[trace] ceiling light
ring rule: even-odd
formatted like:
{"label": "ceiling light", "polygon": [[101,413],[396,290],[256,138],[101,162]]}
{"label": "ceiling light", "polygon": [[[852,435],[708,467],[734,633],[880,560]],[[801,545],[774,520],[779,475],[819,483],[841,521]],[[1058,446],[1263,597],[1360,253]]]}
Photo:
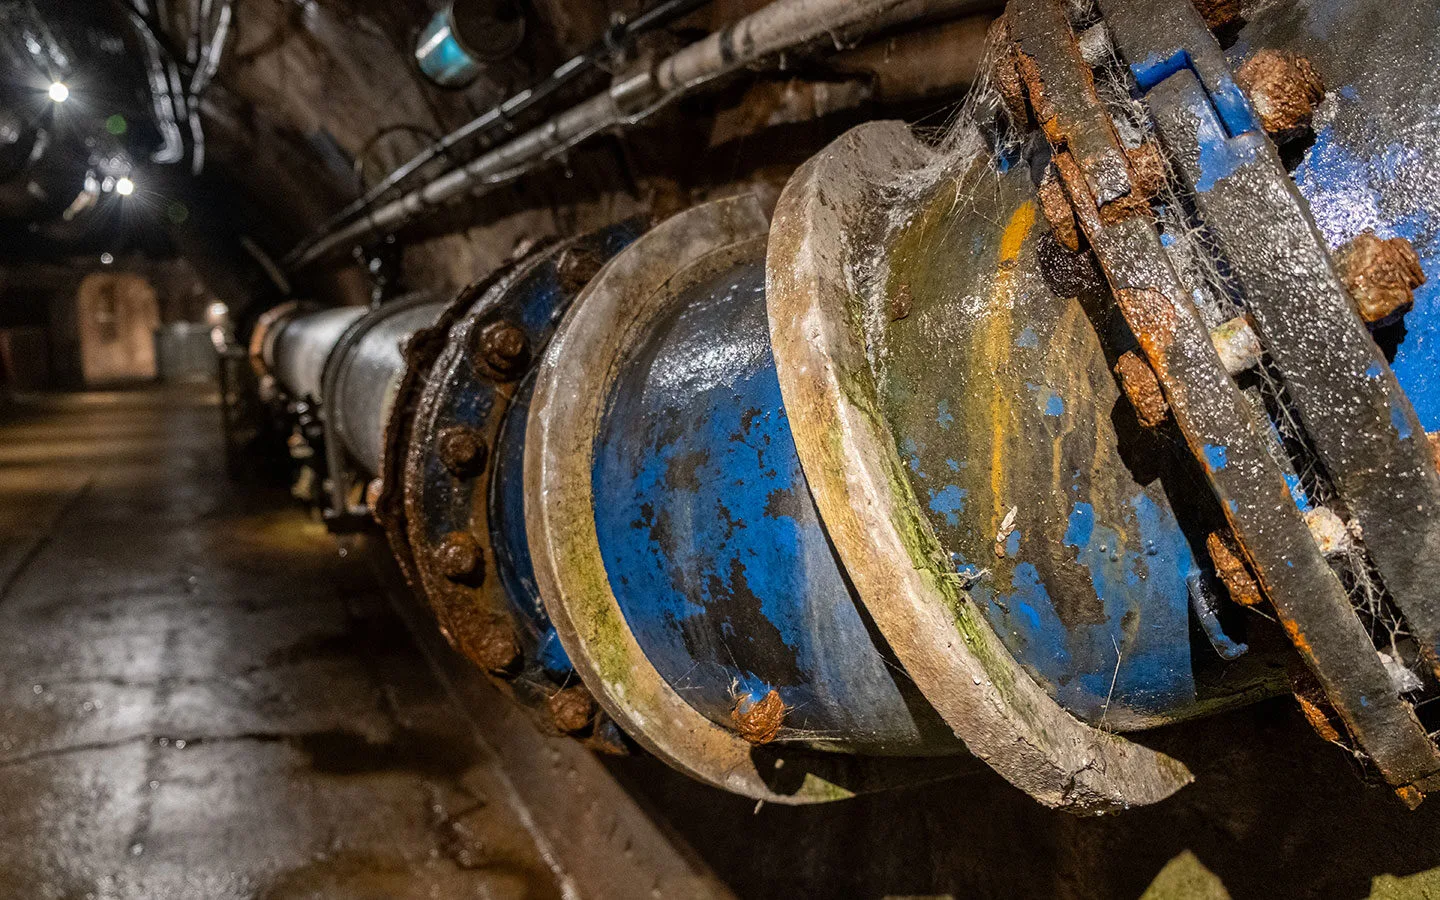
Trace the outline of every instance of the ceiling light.
{"label": "ceiling light", "polygon": [[115,191],[121,196],[129,196],[135,192],[135,184],[129,177],[120,177],[115,183]]}
{"label": "ceiling light", "polygon": [[69,97],[70,91],[67,85],[62,82],[57,81],[51,83],[48,89],[48,95],[49,99],[56,103],[64,103]]}

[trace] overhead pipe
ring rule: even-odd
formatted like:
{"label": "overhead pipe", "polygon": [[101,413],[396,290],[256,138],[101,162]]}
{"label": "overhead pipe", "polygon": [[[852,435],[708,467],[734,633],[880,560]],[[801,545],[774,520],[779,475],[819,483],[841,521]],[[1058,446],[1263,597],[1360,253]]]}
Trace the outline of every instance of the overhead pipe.
{"label": "overhead pipe", "polygon": [[[333,231],[287,258],[287,266],[299,269],[369,236],[389,231],[475,188],[492,188],[516,178],[537,165],[556,158],[598,132],[635,125],[683,95],[766,56],[803,45],[822,37],[844,34],[852,38],[886,26],[913,19],[932,10],[938,3],[913,0],[779,0],[663,60],[652,68],[626,76],[604,91],[467,163]],[[992,4],[967,0],[958,3],[941,1],[938,5],[954,10],[983,8]]]}
{"label": "overhead pipe", "polygon": [[510,126],[514,119],[532,109],[595,68],[599,62],[627,46],[634,37],[665,25],[705,5],[711,0],[665,0],[630,21],[618,26],[584,52],[564,62],[543,80],[515,94],[433,143],[399,166],[332,217],[318,230],[319,236],[303,243],[284,262],[289,266],[315,242],[347,222],[406,181],[424,166],[439,157],[448,155],[457,147],[472,139],[485,139]]}

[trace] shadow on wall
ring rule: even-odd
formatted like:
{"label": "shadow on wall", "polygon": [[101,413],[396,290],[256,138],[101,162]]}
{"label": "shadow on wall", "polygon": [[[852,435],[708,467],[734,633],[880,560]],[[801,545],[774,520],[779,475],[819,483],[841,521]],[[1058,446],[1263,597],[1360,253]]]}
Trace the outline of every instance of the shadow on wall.
{"label": "shadow on wall", "polygon": [[1079,819],[1044,809],[988,771],[941,783],[804,809],[764,806],[689,782],[650,759],[611,761],[610,768],[693,846],[741,898],[854,897],[877,898],[1300,898],[1440,898],[1440,797],[1410,813],[1383,785],[1366,785],[1344,751],[1318,739],[1287,700],[1275,700],[1217,717],[1151,732],[1142,740],[1181,758],[1196,774],[1196,782],[1159,805],[1099,819]]}
{"label": "shadow on wall", "polygon": [[86,386],[153,380],[157,376],[155,334],[160,322],[157,294],[146,278],[130,273],[92,273],[82,281],[76,294],[76,317],[82,378]]}

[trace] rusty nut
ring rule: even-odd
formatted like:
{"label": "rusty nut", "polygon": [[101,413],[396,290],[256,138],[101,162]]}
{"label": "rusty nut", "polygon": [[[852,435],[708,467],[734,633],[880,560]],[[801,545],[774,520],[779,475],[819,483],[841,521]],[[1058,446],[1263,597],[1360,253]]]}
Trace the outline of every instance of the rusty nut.
{"label": "rusty nut", "polygon": [[1358,235],[1337,251],[1335,261],[1337,271],[1362,319],[1372,326],[1380,326],[1397,318],[1413,305],[1413,290],[1425,283],[1426,278],[1414,248],[1404,237],[1381,239],[1369,230]]}
{"label": "rusty nut", "polygon": [[445,537],[436,551],[436,560],[441,573],[448,579],[458,582],[467,582],[483,576],[483,554],[478,542],[468,532],[454,531]]}
{"label": "rusty nut", "polygon": [[1267,49],[1260,51],[1245,61],[1236,71],[1237,82],[1248,96],[1264,130],[1274,139],[1283,140],[1309,127],[1315,108],[1324,97],[1324,82],[1307,59],[1293,53]]}
{"label": "rusty nut", "polygon": [[529,357],[528,339],[523,329],[510,322],[502,320],[490,323],[482,328],[478,334],[476,348],[479,359],[490,374],[509,380],[516,376],[524,369]]}
{"label": "rusty nut", "polygon": [[584,731],[592,724],[597,708],[595,701],[589,691],[582,685],[575,685],[560,690],[548,697],[546,703],[547,709],[557,729],[563,733],[572,734]]}
{"label": "rusty nut", "polygon": [[457,476],[468,475],[483,469],[488,452],[481,435],[476,429],[466,426],[449,426],[439,432],[436,439],[437,453],[443,465],[453,474]]}
{"label": "rusty nut", "polygon": [[1147,428],[1155,428],[1162,424],[1168,415],[1168,406],[1154,371],[1146,360],[1136,351],[1127,351],[1118,358],[1114,368],[1122,389],[1132,406],[1141,425]]}

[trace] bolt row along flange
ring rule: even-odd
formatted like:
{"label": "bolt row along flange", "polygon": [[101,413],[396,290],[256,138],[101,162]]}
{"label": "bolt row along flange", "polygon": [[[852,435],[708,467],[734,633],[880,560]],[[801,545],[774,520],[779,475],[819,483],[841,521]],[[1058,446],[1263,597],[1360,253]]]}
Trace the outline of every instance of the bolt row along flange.
{"label": "bolt row along flange", "polygon": [[[806,804],[953,774],[983,762],[1045,804],[1078,813],[1104,813],[1164,799],[1191,779],[1183,762],[1144,746],[1141,731],[1289,691],[1299,641],[1255,608],[1279,585],[1236,509],[1267,503],[1296,545],[1289,559],[1324,586],[1365,554],[1365,536],[1325,460],[1297,458],[1309,419],[1272,426],[1282,405],[1301,401],[1276,372],[1275,321],[1239,303],[1205,301],[1178,253],[1242,279],[1219,241],[1172,228],[1156,200],[1195,192],[1174,143],[1159,130],[1076,121],[1056,90],[1031,90],[1057,62],[1081,62],[1066,97],[1093,97],[1096,74],[1111,76],[1106,103],[1141,99],[1109,51],[1106,21],[1079,6],[1017,0],[1000,35],[1011,73],[977,96],[961,126],[937,146],[890,121],[849,131],[793,174],[771,215],[750,195],[705,203],[642,232],[631,224],[537,250],[475,285],[406,343],[404,372],[388,388],[373,506],[402,564],[460,653],[518,686],[539,684],[557,728],[613,746],[619,729],[673,766],[710,784],[765,801]],[[1440,161],[1429,147],[1396,157],[1401,87],[1440,101],[1440,85],[1412,32],[1435,37],[1440,12],[1410,12],[1380,46],[1315,3],[1294,0],[1225,23],[1237,53],[1304,53],[1335,90],[1314,110],[1315,146],[1291,158],[1300,195],[1331,252],[1357,237],[1336,271],[1388,352],[1379,375],[1413,440],[1439,425],[1438,316],[1426,282],[1440,248],[1423,223],[1440,196],[1383,182],[1398,170],[1417,183],[1440,183]],[[1407,637],[1388,647],[1392,693],[1434,687]],[[1101,243],[1150,234],[1146,259],[1117,284],[1114,256],[1094,262]],[[1440,131],[1440,102],[1405,108],[1405,128]],[[1196,416],[1249,436],[1196,444]],[[1266,107],[1287,115],[1316,96],[1310,81]],[[1230,114],[1250,107],[1232,79],[1210,93]],[[1045,31],[1066,38],[1063,57],[1029,53]],[[1201,372],[1216,390],[1184,392],[1180,370]],[[1190,292],[1187,310],[1155,279],[1167,273]],[[1221,489],[1237,471],[1274,492]],[[1368,228],[1379,242],[1411,236],[1414,255],[1358,237]],[[1003,113],[1043,128],[1028,137]],[[1254,72],[1249,85],[1273,84],[1276,73]],[[1167,322],[1176,348],[1153,340]],[[1304,130],[1290,114],[1276,134]]]}
{"label": "bolt row along flange", "polygon": [[529,705],[541,707],[556,730],[583,738],[598,750],[622,751],[628,743],[579,682],[539,598],[524,533],[521,472],[528,411],[537,364],[564,312],[585,284],[642,230],[639,221],[629,221],[577,238],[541,246],[464,292],[439,323],[414,338],[404,392],[406,408],[388,427],[393,442],[383,478],[395,488],[388,495],[383,484],[377,510],[416,589],[427,599],[445,636],[458,651]]}
{"label": "bolt row along flange", "polygon": [[[1078,250],[1077,230],[1105,276],[1111,301],[1138,350],[1118,372],[1133,406],[1163,412],[1146,423],[1184,439],[1224,516],[1223,530],[1208,537],[1209,554],[1235,600],[1251,607],[1264,594],[1310,672],[1304,677],[1356,745],[1409,804],[1440,785],[1440,755],[1412,695],[1435,677],[1440,631],[1440,476],[1417,409],[1368,328],[1394,319],[1426,278],[1417,253],[1403,238],[1359,234],[1344,248],[1329,246],[1275,142],[1288,142],[1311,127],[1328,67],[1296,53],[1295,18],[1247,23],[1229,59],[1199,11],[1186,0],[1103,0],[1089,13],[1049,0],[1012,0],[1000,28],[1009,114],[1015,125],[1039,127],[1029,152],[1048,161],[1043,181],[1061,186],[1061,202],[1044,207],[1058,240]],[[1389,52],[1376,54],[1367,36],[1344,48],[1348,78],[1380,87],[1395,76]],[[1135,156],[1162,145],[1169,166],[1161,180],[1146,177]],[[1360,113],[1366,120],[1388,118],[1387,103],[1371,103]],[[1097,30],[1114,53],[1086,54]],[[1437,30],[1434,10],[1406,24]],[[1232,353],[1241,334],[1251,349],[1238,366]],[[1375,208],[1370,227],[1399,228]],[[1290,11],[1317,15],[1316,4],[1296,2]],[[1354,201],[1318,215],[1354,214]],[[1321,733],[1337,733],[1322,711]],[[1359,97],[1353,80],[1339,96]]]}

